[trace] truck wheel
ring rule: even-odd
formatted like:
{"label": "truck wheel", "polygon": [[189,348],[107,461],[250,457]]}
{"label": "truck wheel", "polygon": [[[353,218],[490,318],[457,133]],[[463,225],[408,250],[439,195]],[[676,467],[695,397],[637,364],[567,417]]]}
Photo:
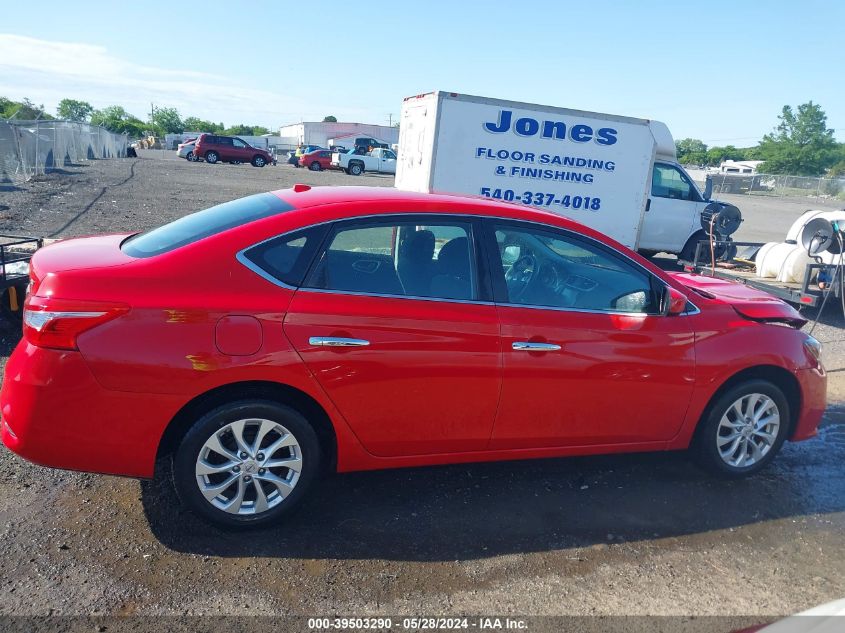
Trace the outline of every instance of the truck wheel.
{"label": "truck wheel", "polygon": [[[708,240],[708,236],[702,231],[698,231],[691,236],[686,243],[679,254],[677,259],[688,262],[693,262],[695,255],[697,246],[700,241]],[[709,246],[701,253],[704,260],[697,263],[710,265],[710,255]]]}
{"label": "truck wheel", "polygon": [[214,164],[218,162],[219,156],[217,152],[213,151],[208,151],[205,155],[206,162],[210,164]]}
{"label": "truck wheel", "polygon": [[360,176],[364,172],[363,165],[358,162],[350,164],[348,171],[349,175]]}

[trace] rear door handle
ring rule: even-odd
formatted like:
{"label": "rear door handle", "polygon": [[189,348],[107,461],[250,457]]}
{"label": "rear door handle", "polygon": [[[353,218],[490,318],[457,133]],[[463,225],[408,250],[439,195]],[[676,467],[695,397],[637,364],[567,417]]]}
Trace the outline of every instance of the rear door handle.
{"label": "rear door handle", "polygon": [[561,349],[561,346],[557,344],[526,341],[517,341],[512,343],[512,349],[522,351],[556,351]]}
{"label": "rear door handle", "polygon": [[336,337],[309,337],[309,344],[312,346],[340,347],[364,347],[370,344],[368,340],[352,338]]}

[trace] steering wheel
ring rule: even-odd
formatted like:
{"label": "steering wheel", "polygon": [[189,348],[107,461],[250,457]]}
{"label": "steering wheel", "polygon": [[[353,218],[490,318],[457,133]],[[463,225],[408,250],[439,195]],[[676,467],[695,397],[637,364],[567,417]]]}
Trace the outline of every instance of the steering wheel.
{"label": "steering wheel", "polygon": [[505,279],[508,287],[509,297],[510,301],[516,301],[522,297],[533,280],[537,271],[537,259],[532,255],[526,255],[519,258],[511,267],[505,275]]}

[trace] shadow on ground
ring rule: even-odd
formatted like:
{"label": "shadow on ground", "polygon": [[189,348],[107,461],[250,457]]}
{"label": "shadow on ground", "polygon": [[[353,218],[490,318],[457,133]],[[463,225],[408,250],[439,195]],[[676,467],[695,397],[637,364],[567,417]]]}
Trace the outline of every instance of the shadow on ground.
{"label": "shadow on ground", "polygon": [[321,482],[298,511],[278,528],[252,532],[248,538],[214,529],[179,508],[165,462],[159,479],[141,483],[143,507],[155,537],[171,550],[228,557],[264,557],[441,561],[469,559],[688,535],[784,518],[845,511],[845,475],[841,466],[845,451],[845,416],[839,411],[837,421],[829,421],[820,438],[786,447],[776,463],[757,477],[738,481],[715,480],[692,466],[684,452],[509,462],[334,475]]}

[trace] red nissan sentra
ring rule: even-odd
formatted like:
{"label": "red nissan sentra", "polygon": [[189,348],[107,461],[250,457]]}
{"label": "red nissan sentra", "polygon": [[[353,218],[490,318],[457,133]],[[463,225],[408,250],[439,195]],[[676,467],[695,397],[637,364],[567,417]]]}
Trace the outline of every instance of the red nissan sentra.
{"label": "red nissan sentra", "polygon": [[749,475],[769,464],[784,443],[813,437],[825,407],[826,381],[818,342],[798,329],[805,321],[786,303],[741,285],[696,275],[666,273],[615,241],[558,215],[489,200],[358,187],[299,187],[256,195],[216,206],[147,232],[67,240],[39,250],[33,258],[22,340],[7,363],[1,398],[3,443],[21,456],[46,466],[151,478],[157,457],[172,456],[175,485],[185,505],[220,526],[264,525],[282,518],[308,491],[318,473],[477,461],[691,448],[702,465],[723,476]]}

